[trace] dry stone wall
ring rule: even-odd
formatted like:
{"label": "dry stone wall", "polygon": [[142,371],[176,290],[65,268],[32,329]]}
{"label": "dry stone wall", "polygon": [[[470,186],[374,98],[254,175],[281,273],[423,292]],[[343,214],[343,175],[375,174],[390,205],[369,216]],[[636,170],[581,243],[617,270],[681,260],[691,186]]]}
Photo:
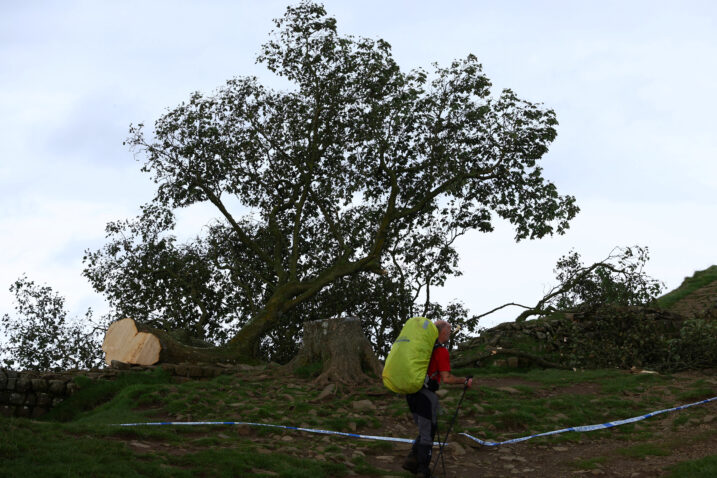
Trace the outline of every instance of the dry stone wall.
{"label": "dry stone wall", "polygon": [[[484,344],[495,346],[511,347],[518,340],[529,338],[533,339],[540,343],[548,343],[556,340],[561,341],[574,340],[582,338],[593,338],[596,321],[601,320],[599,316],[576,313],[565,313],[563,319],[553,320],[531,320],[519,323],[513,322],[506,322],[485,331],[477,338],[465,345],[470,346]],[[640,320],[650,323],[654,327],[670,335],[677,335],[685,318],[677,314],[659,309],[635,308],[634,318],[630,318],[631,314],[624,312],[631,310],[627,308],[620,308],[627,320]],[[574,328],[579,331],[584,337],[565,337],[561,335],[565,328],[565,322],[572,322],[578,326]]]}
{"label": "dry stone wall", "polygon": [[224,374],[231,374],[243,371],[263,370],[267,366],[260,366],[212,364],[161,364],[150,366],[139,366],[113,361],[111,366],[103,369],[81,370],[53,373],[5,370],[0,368],[0,416],[10,417],[39,418],[80,389],[73,379],[80,375],[95,380],[112,380],[122,373],[139,373],[159,368],[170,374],[173,382],[179,383],[191,380],[205,380]]}
{"label": "dry stone wall", "polygon": [[[504,323],[482,332],[480,336],[460,345],[453,363],[457,366],[480,366],[488,364],[513,367],[532,364],[537,356],[557,365],[569,367],[579,366],[583,367],[643,365],[643,361],[655,359],[649,354],[655,352],[653,344],[641,337],[678,337],[685,317],[666,310],[649,308],[612,306],[606,306],[598,310],[588,313],[565,313],[560,316],[546,319]],[[504,350],[529,352],[531,356],[511,357],[509,352],[500,352]]]}
{"label": "dry stone wall", "polygon": [[61,402],[77,390],[77,386],[71,379],[75,376],[70,374],[46,374],[31,372],[22,372],[0,369],[0,415],[33,418],[41,417],[54,406]]}

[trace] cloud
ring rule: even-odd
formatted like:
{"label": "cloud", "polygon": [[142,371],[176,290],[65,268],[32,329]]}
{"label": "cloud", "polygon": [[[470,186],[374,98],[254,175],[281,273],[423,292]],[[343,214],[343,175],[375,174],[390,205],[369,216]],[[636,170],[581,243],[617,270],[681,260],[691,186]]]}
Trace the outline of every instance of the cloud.
{"label": "cloud", "polygon": [[10,311],[12,299],[7,289],[17,278],[24,274],[39,283],[46,283],[68,298],[68,307],[83,302],[83,296],[92,293],[87,283],[80,275],[83,250],[103,241],[105,223],[128,214],[127,210],[117,204],[98,201],[89,202],[73,200],[60,200],[55,197],[38,196],[30,200],[21,200],[2,210],[0,225],[0,248],[3,266],[0,270],[0,312]]}
{"label": "cloud", "polygon": [[[714,239],[717,235],[717,223],[708,219],[714,215],[714,205],[688,202],[675,202],[668,204],[615,202],[605,199],[585,201],[580,205],[584,208],[565,235],[514,244],[510,225],[502,221],[491,234],[471,233],[459,239],[457,246],[461,256],[462,277],[449,279],[444,288],[432,291],[432,296],[440,301],[461,300],[475,315],[513,301],[531,307],[556,283],[553,272],[556,261],[572,249],[580,253],[584,263],[590,264],[603,259],[617,246],[648,246],[651,258],[645,269],[647,274],[666,283],[668,291],[679,286],[684,277],[717,263],[717,252],[714,247]],[[522,309],[509,307],[482,320],[483,327],[514,319]]]}
{"label": "cloud", "polygon": [[[514,245],[510,228],[503,224],[491,235],[471,234],[459,242],[465,276],[453,279],[435,296],[463,299],[475,314],[509,301],[534,302],[551,283],[554,261],[574,247],[587,261],[602,259],[615,245],[646,244],[653,252],[649,272],[673,287],[693,271],[717,263],[712,244],[717,182],[717,137],[713,132],[717,97],[712,92],[717,71],[715,2],[601,2],[550,1],[532,4],[457,1],[448,3],[368,0],[359,5],[336,0],[326,0],[327,11],[337,18],[340,32],[388,40],[402,69],[447,62],[475,52],[498,91],[509,86],[521,97],[556,110],[559,136],[543,162],[546,177],[554,181],[562,194],[575,194],[582,211],[565,236]],[[80,275],[82,250],[102,244],[106,221],[137,215],[138,207],[152,197],[154,186],[122,144],[130,122],[150,124],[164,111],[186,100],[192,91],[210,93],[234,75],[258,75],[261,82],[279,88],[283,85],[253,60],[286,5],[286,1],[193,3],[168,1],[130,2],[0,3],[0,185],[0,313],[11,305],[6,289],[22,272],[68,296],[68,305],[94,303],[96,296]],[[200,206],[180,213],[179,237],[191,237],[214,214]]]}

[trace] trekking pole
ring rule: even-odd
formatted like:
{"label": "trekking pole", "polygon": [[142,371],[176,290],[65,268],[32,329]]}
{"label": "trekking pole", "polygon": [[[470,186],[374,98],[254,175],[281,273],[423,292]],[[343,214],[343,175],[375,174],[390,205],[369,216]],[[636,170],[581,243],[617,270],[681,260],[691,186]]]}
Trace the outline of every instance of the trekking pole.
{"label": "trekking pole", "polygon": [[453,417],[449,425],[448,429],[442,443],[439,435],[439,456],[435,462],[432,470],[431,475],[434,473],[440,457],[442,464],[444,478],[446,474],[445,466],[445,462],[443,456],[443,451],[447,441],[449,435],[457,417],[460,408],[466,392],[468,388],[468,382],[473,376],[468,376],[466,380],[460,400]]}

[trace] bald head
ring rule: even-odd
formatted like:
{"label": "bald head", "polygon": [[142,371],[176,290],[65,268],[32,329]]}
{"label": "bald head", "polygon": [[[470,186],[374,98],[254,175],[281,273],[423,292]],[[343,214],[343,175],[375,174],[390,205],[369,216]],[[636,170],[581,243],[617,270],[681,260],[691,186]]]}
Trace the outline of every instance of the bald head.
{"label": "bald head", "polygon": [[446,343],[450,337],[451,327],[447,321],[443,320],[435,320],[434,324],[438,330],[439,333],[438,338],[439,343]]}

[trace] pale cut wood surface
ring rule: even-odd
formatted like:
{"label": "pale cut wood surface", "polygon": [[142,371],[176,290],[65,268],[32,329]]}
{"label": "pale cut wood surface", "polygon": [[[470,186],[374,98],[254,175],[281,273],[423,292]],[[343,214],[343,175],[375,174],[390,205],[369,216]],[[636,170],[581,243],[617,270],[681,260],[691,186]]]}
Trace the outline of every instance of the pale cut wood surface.
{"label": "pale cut wood surface", "polygon": [[162,348],[158,339],[154,335],[144,332],[138,332],[137,328],[133,319],[127,318],[115,322],[111,324],[106,333],[102,348],[105,353],[105,361],[109,366],[112,360],[116,360],[127,363],[142,365],[153,365],[159,361],[160,352]]}

